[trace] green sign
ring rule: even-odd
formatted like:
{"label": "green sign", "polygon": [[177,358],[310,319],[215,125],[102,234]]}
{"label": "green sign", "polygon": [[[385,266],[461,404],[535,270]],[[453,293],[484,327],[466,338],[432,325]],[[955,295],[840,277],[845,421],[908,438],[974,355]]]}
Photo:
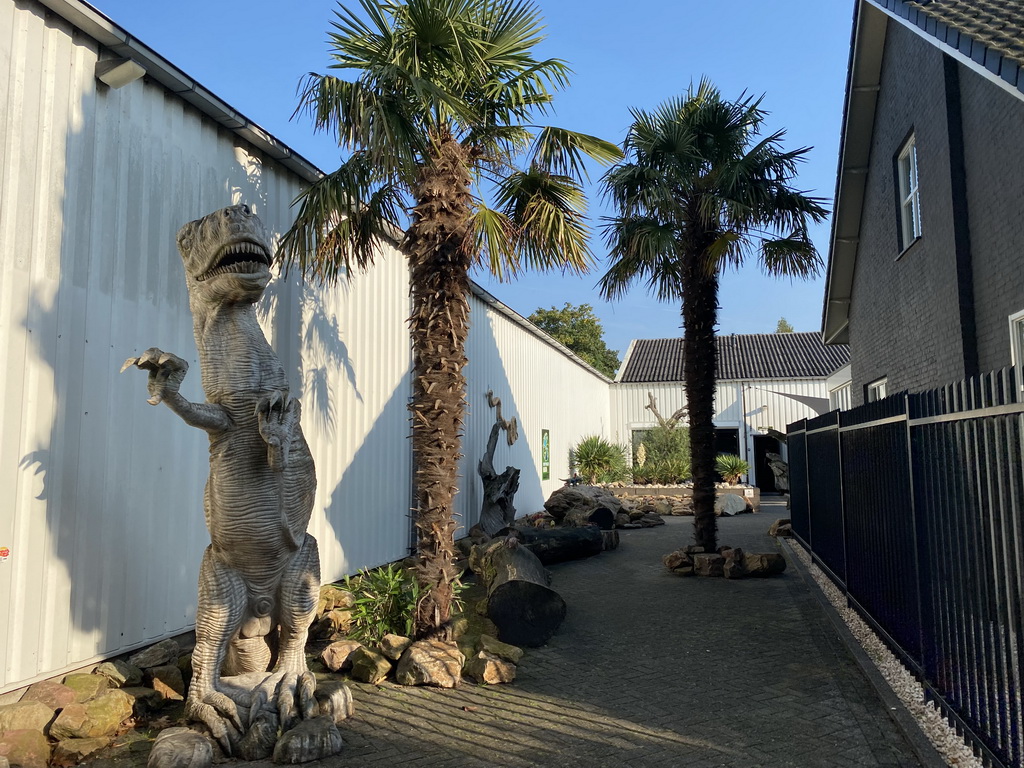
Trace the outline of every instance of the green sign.
{"label": "green sign", "polygon": [[542,433],[542,443],[541,445],[542,451],[541,457],[542,461],[542,479],[547,481],[550,477],[550,439],[549,430],[543,428]]}

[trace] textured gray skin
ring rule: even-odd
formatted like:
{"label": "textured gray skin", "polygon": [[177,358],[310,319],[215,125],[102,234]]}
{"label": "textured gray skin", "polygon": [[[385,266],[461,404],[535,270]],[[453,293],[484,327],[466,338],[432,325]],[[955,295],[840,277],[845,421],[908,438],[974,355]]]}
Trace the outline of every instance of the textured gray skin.
{"label": "textured gray skin", "polygon": [[[190,425],[207,431],[210,442],[210,473],[205,491],[204,512],[211,538],[200,571],[193,673],[185,714],[208,727],[228,754],[247,752],[268,718],[278,720],[285,731],[301,718],[316,716],[315,680],[307,668],[304,651],[309,626],[315,614],[319,587],[319,558],[315,539],[306,533],[316,488],[314,464],[299,425],[300,402],[290,397],[285,372],[257,322],[255,307],[270,279],[270,251],[261,221],[244,205],[222,209],[180,228],[177,239],[185,270],[206,403],[190,403],[178,391],[189,365],[177,356],[152,348],[125,363],[148,371],[149,403],[164,403]],[[254,676],[252,683],[241,688],[220,676],[273,671],[273,675]]]}

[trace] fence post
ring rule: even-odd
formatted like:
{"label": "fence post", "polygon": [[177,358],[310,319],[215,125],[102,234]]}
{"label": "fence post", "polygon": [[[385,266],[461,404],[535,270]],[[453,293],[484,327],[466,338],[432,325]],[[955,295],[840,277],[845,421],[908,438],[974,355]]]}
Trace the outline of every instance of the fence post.
{"label": "fence post", "polygon": [[914,535],[913,559],[914,563],[914,584],[919,625],[918,630],[919,653],[918,658],[922,671],[927,670],[927,661],[925,657],[926,626],[932,627],[930,611],[926,621],[925,605],[921,588],[927,577],[927,568],[922,569],[922,551],[928,548],[921,545],[924,535],[918,509],[914,470],[914,461],[911,418],[912,418],[911,397],[910,393],[904,393],[904,413],[906,417],[905,441],[907,462],[908,492]]}

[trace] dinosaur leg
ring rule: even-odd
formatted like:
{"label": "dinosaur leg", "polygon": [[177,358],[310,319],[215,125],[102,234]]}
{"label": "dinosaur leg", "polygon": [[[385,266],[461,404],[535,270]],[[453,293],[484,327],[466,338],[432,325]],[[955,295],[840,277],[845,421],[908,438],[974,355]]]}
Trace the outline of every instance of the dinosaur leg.
{"label": "dinosaur leg", "polygon": [[207,726],[227,754],[231,754],[243,729],[236,702],[218,689],[218,680],[228,652],[229,644],[239,628],[248,600],[246,587],[240,575],[215,559],[211,546],[205,551],[200,571],[199,592],[196,621],[196,644],[192,659],[193,676],[186,705],[186,716]]}
{"label": "dinosaur leg", "polygon": [[302,544],[289,563],[282,576],[278,605],[280,630],[278,659],[275,671],[286,673],[277,693],[278,709],[283,727],[300,716],[305,718],[317,715],[317,706],[314,696],[315,678],[308,670],[304,651],[309,627],[315,616],[320,583],[319,555],[316,541],[310,534],[305,534]]}

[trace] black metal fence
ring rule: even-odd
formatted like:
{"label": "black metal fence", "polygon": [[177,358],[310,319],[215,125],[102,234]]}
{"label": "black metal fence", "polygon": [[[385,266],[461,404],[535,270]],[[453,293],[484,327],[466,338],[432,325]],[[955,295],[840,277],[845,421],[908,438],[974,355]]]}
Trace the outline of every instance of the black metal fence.
{"label": "black metal fence", "polygon": [[851,409],[788,425],[792,527],[818,564],[845,590],[850,603],[917,675],[928,693],[991,766],[1024,766],[1024,620],[1024,406],[1018,369],[1005,370],[921,394],[901,394]]}

